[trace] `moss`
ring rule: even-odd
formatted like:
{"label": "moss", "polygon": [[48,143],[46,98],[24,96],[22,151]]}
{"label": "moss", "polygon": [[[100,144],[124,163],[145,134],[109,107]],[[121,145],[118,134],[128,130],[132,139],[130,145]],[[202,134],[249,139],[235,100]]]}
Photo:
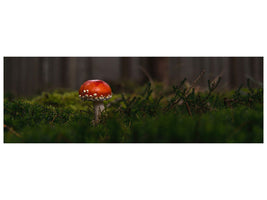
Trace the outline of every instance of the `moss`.
{"label": "moss", "polygon": [[[108,143],[117,143],[121,142],[128,143],[212,143],[235,143],[239,142],[244,143],[263,143],[263,89],[239,89],[235,91],[224,93],[217,93],[213,91],[201,93],[194,93],[194,89],[191,88],[189,94],[186,94],[186,88],[182,87],[174,87],[172,93],[168,90],[168,97],[163,98],[158,95],[153,96],[153,92],[150,83],[144,87],[136,89],[137,93],[125,94],[115,94],[109,101],[105,102],[106,110],[101,119],[101,123],[96,126],[93,125],[92,121],[94,117],[92,102],[84,102],[78,98],[78,91],[70,92],[55,91],[48,93],[43,93],[39,96],[29,99],[19,99],[7,97],[4,101],[4,141],[8,143],[17,143],[21,142],[26,143],[67,143],[71,142],[76,143],[97,143],[101,142]],[[180,97],[182,102],[176,103]],[[156,87],[162,90],[161,86]],[[163,94],[163,91],[157,93]]]}

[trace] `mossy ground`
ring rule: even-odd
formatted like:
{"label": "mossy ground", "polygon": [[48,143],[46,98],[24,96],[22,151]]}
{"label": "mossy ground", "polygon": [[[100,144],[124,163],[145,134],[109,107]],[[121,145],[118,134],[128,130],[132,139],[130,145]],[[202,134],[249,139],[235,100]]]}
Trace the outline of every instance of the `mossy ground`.
{"label": "mossy ground", "polygon": [[152,89],[150,83],[145,87],[136,89],[136,91],[130,94],[114,94],[112,98],[105,102],[106,110],[101,119],[101,123],[95,126],[92,122],[94,116],[92,102],[84,102],[78,98],[78,91],[68,92],[56,91],[42,94],[31,99],[6,97],[4,101],[4,143],[137,143],[249,143],[263,143],[263,89],[240,88],[237,90],[224,93],[219,93],[210,87],[208,92],[195,92],[193,88],[187,88],[182,84],[178,87],[173,87],[173,90],[167,90],[167,96],[163,97],[163,90]]}

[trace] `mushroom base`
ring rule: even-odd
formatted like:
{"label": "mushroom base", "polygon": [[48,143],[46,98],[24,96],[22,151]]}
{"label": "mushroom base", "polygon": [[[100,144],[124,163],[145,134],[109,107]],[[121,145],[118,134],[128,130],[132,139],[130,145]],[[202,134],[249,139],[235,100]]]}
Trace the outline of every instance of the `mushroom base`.
{"label": "mushroom base", "polygon": [[95,122],[96,124],[99,123],[100,115],[101,117],[101,112],[103,112],[105,108],[104,105],[103,101],[95,101],[94,104],[95,118]]}

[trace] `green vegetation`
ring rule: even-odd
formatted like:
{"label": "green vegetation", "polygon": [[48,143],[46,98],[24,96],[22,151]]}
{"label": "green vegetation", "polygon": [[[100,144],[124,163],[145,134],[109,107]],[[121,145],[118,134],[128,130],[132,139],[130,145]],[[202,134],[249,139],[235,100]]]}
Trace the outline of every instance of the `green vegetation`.
{"label": "green vegetation", "polygon": [[208,91],[197,92],[193,86],[186,86],[185,80],[171,90],[164,93],[161,87],[151,87],[150,83],[141,89],[139,88],[131,94],[114,94],[112,99],[105,102],[106,110],[103,114],[101,119],[101,123],[95,126],[92,122],[94,118],[94,114],[92,102],[84,102],[78,98],[78,91],[70,92],[55,91],[50,93],[46,93],[31,99],[16,98],[6,97],[4,101],[4,142],[9,143],[67,143],[71,142],[76,143],[97,143],[101,142],[110,143],[133,143],[137,142],[142,143],[184,143],[182,142],[191,143],[263,143],[263,88],[252,89],[248,81],[247,88],[240,88],[235,91],[221,93],[216,90],[220,80],[219,78],[216,82],[208,82]]}

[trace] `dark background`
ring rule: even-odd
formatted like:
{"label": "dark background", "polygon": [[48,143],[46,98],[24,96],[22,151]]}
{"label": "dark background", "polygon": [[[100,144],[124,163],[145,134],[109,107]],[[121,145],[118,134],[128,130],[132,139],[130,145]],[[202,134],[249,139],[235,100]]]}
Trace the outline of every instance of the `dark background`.
{"label": "dark background", "polygon": [[81,84],[88,79],[100,79],[104,80],[112,85],[117,85],[126,82],[130,82],[142,84],[148,80],[158,81],[163,83],[167,86],[177,84],[185,78],[190,82],[199,75],[202,70],[206,72],[198,83],[203,88],[207,87],[207,79],[212,80],[219,76],[223,77],[220,85],[221,89],[232,89],[238,87],[242,84],[246,84],[246,79],[250,78],[256,87],[262,85],[263,79],[263,57],[4,57],[4,92],[20,96],[26,96],[38,94],[41,92],[57,88],[64,88],[72,90],[78,90]]}

